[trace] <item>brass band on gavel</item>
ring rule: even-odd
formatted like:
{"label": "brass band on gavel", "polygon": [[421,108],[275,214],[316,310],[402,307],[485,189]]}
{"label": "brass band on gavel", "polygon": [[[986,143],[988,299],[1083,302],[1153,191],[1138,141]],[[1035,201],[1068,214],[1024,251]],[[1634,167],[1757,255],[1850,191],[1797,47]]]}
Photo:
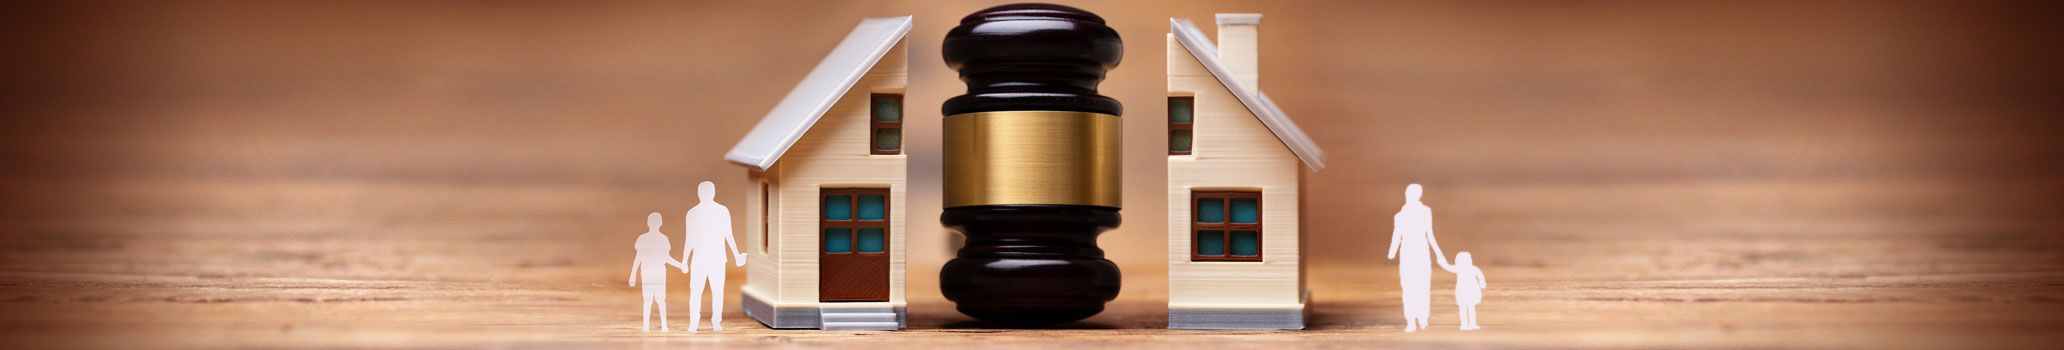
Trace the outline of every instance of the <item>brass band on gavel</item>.
{"label": "brass band on gavel", "polygon": [[1121,160],[1120,156],[1120,120],[1117,116],[1099,113],[1060,111],[995,111],[951,115],[944,119],[944,161],[945,207],[1010,204],[1045,204],[1120,207]]}

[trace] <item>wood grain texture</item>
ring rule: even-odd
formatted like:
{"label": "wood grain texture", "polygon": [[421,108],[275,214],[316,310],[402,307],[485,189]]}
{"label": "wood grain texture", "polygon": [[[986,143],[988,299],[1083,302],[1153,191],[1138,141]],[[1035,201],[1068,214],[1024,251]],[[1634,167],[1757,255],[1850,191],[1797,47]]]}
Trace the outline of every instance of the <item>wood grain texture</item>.
{"label": "wood grain texture", "polygon": [[1062,347],[1185,348],[1208,342],[1222,346],[1336,348],[1405,347],[1537,348],[1543,344],[1575,348],[1819,348],[1860,346],[1900,349],[1977,348],[2046,348],[2054,338],[2047,330],[2062,326],[2054,293],[2064,274],[2035,273],[1849,278],[1772,278],[1622,282],[1502,281],[1489,290],[1482,306],[1484,331],[1457,332],[1452,310],[1437,308],[1432,330],[1403,334],[1396,291],[1350,271],[1332,269],[1325,272],[1310,329],[1302,331],[1166,331],[1162,301],[1123,297],[1101,316],[1053,329],[991,329],[951,310],[951,303],[936,299],[912,301],[909,330],[889,333],[767,329],[736,311],[725,317],[726,332],[643,333],[637,330],[636,291],[605,284],[475,283],[285,278],[250,278],[86,273],[72,274],[10,272],[1,274],[0,335],[24,348],[251,348],[310,347],[399,348],[485,347],[521,344],[562,348],[638,348],[670,343],[732,347],[798,347],[885,348],[931,347],[1040,348]]}
{"label": "wood grain texture", "polygon": [[[724,333],[638,333],[637,289],[621,285],[626,246],[642,228],[636,208],[607,209],[592,217],[562,203],[594,198],[638,198],[643,186],[572,187],[406,183],[118,181],[83,187],[73,180],[43,179],[9,194],[49,197],[58,188],[77,198],[121,198],[95,204],[107,213],[45,218],[10,216],[0,237],[0,337],[23,348],[464,348],[497,347],[622,348],[661,346],[904,348],[914,347],[1091,348],[1176,348],[1208,343],[1231,347],[1397,348],[1753,348],[2049,348],[2064,320],[2064,301],[2056,297],[2064,272],[2055,271],[2064,237],[2053,233],[2054,219],[2038,216],[1984,220],[1902,219],[1896,212],[1955,212],[1965,205],[1951,201],[1914,201],[1955,187],[1922,183],[1816,184],[1508,186],[1491,197],[1455,189],[1439,193],[1492,209],[1523,204],[1538,196],[1692,194],[1715,198],[1757,198],[1762,189],[1901,204],[1894,214],[1857,214],[1872,220],[1684,220],[1669,224],[1565,213],[1545,221],[1521,207],[1460,216],[1480,232],[1446,231],[1443,243],[1475,252],[1491,281],[1480,309],[1484,331],[1457,332],[1446,287],[1434,289],[1433,330],[1403,334],[1394,263],[1372,255],[1313,261],[1314,314],[1309,331],[1165,331],[1166,280],[1150,271],[1129,271],[1125,293],[1105,313],[1063,329],[1029,330],[991,329],[959,314],[937,296],[934,278],[912,279],[908,330],[891,334],[767,330],[730,307]],[[349,198],[355,193],[409,194],[360,214],[250,217],[233,214],[290,211],[313,198]],[[491,213],[418,214],[446,205],[433,199],[459,197],[502,203]],[[674,284],[676,327],[683,321],[685,283]],[[2057,184],[2029,184],[2012,191],[2059,194]],[[179,198],[211,198],[205,206],[183,205]],[[1452,285],[1452,275],[1435,274],[1435,286]],[[1791,211],[1822,205],[1806,202],[1783,204]],[[1977,193],[1984,198],[2012,198],[2001,193]]]}

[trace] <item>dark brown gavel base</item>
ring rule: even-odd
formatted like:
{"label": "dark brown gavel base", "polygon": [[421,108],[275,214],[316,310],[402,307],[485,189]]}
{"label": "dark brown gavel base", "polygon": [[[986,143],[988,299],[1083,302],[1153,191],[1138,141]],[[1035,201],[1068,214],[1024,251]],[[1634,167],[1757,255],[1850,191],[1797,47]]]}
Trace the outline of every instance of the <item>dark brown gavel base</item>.
{"label": "dark brown gavel base", "polygon": [[1069,205],[991,205],[949,208],[941,215],[941,222],[949,229],[966,234],[966,245],[941,270],[941,291],[948,299],[956,302],[958,311],[982,320],[1009,325],[1042,325],[1080,320],[1101,312],[1105,303],[1115,298],[1121,288],[1119,270],[1094,243],[1097,235],[1118,225],[1121,221],[1117,209],[1105,207]]}

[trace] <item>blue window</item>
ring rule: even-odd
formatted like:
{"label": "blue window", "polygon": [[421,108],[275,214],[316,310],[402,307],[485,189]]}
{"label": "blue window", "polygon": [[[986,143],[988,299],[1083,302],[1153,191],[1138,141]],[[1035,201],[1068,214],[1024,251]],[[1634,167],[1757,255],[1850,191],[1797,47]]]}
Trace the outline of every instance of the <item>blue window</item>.
{"label": "blue window", "polygon": [[852,196],[848,195],[828,195],[824,197],[824,204],[823,215],[825,220],[851,220],[853,212],[852,207]]}
{"label": "blue window", "polygon": [[1225,199],[1221,198],[1200,198],[1197,202],[1197,222],[1204,223],[1223,223],[1225,220]]}
{"label": "blue window", "polygon": [[871,102],[873,106],[870,111],[872,132],[870,141],[871,147],[870,154],[885,155],[901,154],[901,118],[903,94],[872,94]]}
{"label": "blue window", "polygon": [[860,228],[857,243],[857,250],[861,253],[878,253],[883,252],[886,244],[885,228],[868,227],[866,228]]}
{"label": "blue window", "polygon": [[888,245],[890,221],[889,190],[885,188],[854,188],[832,189],[821,189],[823,214],[819,224],[823,231],[823,254],[884,254]]}
{"label": "blue window", "polygon": [[1170,96],[1168,100],[1169,132],[1169,155],[1185,155],[1192,154],[1193,132],[1193,116],[1194,98],[1186,96]]}
{"label": "blue window", "polygon": [[1261,193],[1257,191],[1199,191],[1191,193],[1195,219],[1191,224],[1193,248],[1191,261],[1234,261],[1257,262],[1262,261],[1262,208]]}
{"label": "blue window", "polygon": [[886,200],[884,195],[859,195],[858,212],[858,220],[884,220],[886,209]]}
{"label": "blue window", "polygon": [[825,228],[824,239],[824,251],[827,253],[847,253],[852,251],[852,229],[841,227]]}
{"label": "blue window", "polygon": [[1197,254],[1202,255],[1221,256],[1225,254],[1225,248],[1224,231],[1210,230],[1206,230],[1197,232]]}
{"label": "blue window", "polygon": [[1230,255],[1237,256],[1258,256],[1260,243],[1259,240],[1259,235],[1257,231],[1240,230],[1241,231],[1231,231]]}

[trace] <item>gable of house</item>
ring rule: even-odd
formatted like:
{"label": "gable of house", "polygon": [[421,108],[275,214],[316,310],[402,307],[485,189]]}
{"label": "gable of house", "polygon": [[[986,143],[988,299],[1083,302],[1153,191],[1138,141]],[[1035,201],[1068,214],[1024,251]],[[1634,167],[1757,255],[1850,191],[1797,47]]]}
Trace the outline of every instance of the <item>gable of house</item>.
{"label": "gable of house", "polygon": [[1171,19],[1171,33],[1190,55],[1206,68],[1222,85],[1286,147],[1305,165],[1314,172],[1321,171],[1325,165],[1325,157],[1322,149],[1264,93],[1246,86],[1218,56],[1218,48],[1198,30],[1191,21],[1184,19]]}
{"label": "gable of house", "polygon": [[870,18],[863,21],[765,116],[724,156],[728,161],[762,171],[771,167],[885,55],[889,53],[907,34],[912,26],[912,16],[890,18]]}

